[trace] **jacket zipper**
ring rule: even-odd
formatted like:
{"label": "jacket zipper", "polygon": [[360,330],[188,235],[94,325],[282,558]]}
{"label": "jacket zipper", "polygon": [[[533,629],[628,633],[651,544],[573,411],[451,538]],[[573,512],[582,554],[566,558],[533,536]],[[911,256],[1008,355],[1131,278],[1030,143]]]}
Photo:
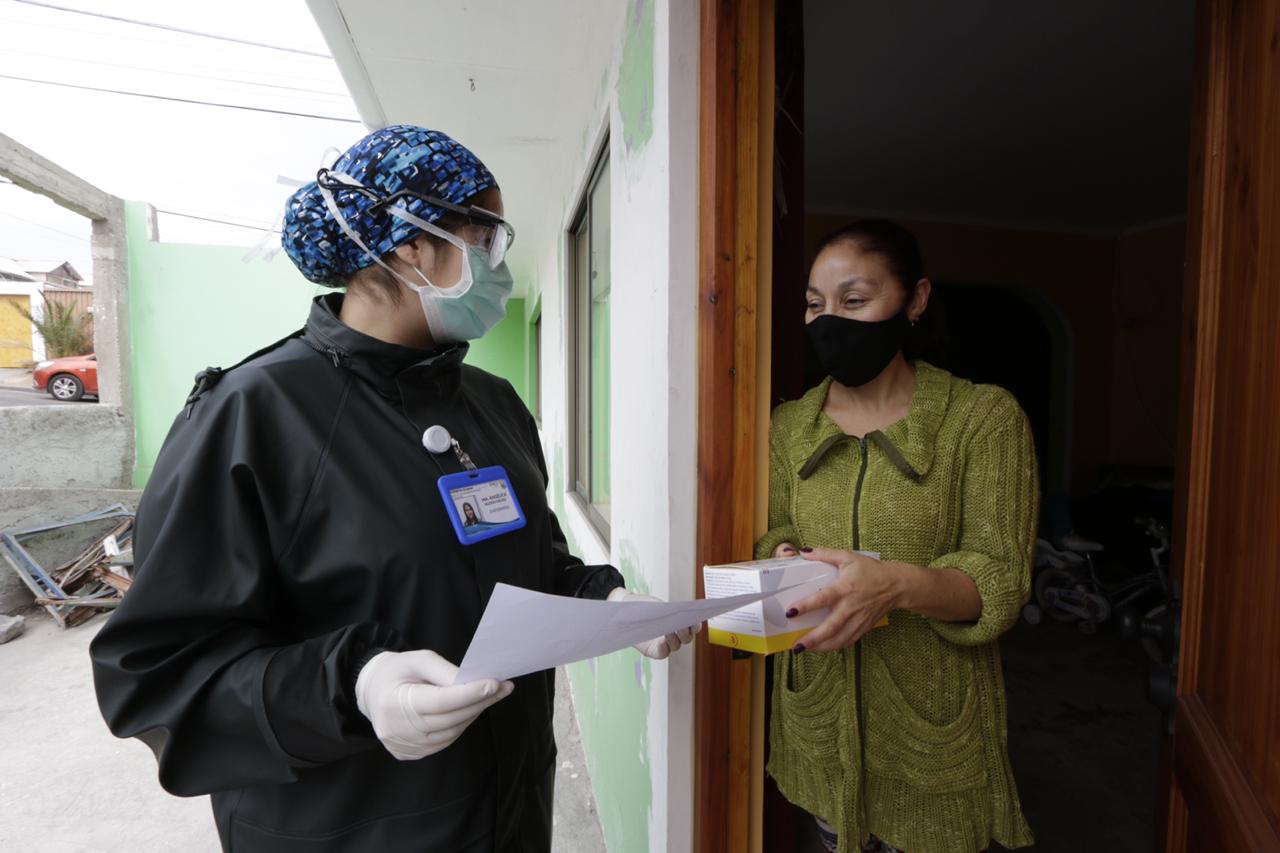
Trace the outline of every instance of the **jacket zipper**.
{"label": "jacket zipper", "polygon": [[[866,776],[865,721],[863,683],[863,657],[862,650],[863,640],[859,639],[854,645],[855,665],[855,690],[857,714],[857,728],[859,752],[859,803],[862,820],[862,833],[865,838],[869,830],[869,823],[867,809]],[[868,437],[859,438],[860,450],[860,468],[855,490],[853,506],[853,550],[857,551],[861,549],[859,514],[860,504],[868,463]]]}

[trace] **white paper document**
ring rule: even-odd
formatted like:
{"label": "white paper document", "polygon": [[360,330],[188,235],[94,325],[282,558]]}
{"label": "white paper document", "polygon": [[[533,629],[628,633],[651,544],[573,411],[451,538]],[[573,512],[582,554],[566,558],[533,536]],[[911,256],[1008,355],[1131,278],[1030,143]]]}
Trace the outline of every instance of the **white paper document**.
{"label": "white paper document", "polygon": [[460,684],[487,678],[504,680],[609,653],[705,622],[711,618],[774,596],[781,590],[712,599],[677,602],[618,601],[612,602],[546,594],[500,583],[496,587],[454,681]]}

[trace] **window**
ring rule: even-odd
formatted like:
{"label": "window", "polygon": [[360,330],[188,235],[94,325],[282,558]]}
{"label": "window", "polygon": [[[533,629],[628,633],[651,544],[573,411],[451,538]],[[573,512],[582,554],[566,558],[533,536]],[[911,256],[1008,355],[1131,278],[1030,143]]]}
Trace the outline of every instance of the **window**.
{"label": "window", "polygon": [[610,283],[610,170],[606,152],[594,170],[568,236],[570,332],[570,383],[571,416],[570,483],[591,521],[605,540],[609,540],[611,480],[610,473]]}

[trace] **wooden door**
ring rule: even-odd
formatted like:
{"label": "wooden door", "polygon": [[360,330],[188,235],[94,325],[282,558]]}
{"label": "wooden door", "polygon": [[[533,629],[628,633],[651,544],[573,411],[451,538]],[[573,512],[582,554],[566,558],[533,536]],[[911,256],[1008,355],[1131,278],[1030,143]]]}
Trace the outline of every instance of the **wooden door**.
{"label": "wooden door", "polygon": [[1181,443],[1179,554],[1185,592],[1167,850],[1280,851],[1280,0],[1206,0],[1199,9],[1197,90],[1192,142]]}

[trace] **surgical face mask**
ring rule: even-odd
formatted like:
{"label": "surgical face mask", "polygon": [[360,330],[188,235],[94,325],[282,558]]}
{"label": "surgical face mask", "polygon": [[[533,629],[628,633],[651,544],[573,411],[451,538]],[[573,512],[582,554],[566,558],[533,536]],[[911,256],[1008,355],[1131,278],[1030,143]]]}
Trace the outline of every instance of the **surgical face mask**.
{"label": "surgical face mask", "polygon": [[910,322],[904,309],[889,319],[877,322],[856,320],[826,313],[806,325],[806,332],[815,349],[823,370],[839,383],[848,387],[859,387],[868,383],[880,375],[904,346],[910,327]]}
{"label": "surgical face mask", "polygon": [[504,259],[495,267],[490,267],[490,256],[486,249],[468,244],[459,238],[422,219],[397,208],[389,208],[388,212],[414,224],[425,232],[445,240],[462,252],[463,260],[460,281],[452,287],[442,288],[431,282],[421,270],[413,268],[423,284],[416,284],[397,276],[417,294],[434,339],[440,343],[445,343],[479,339],[505,317],[505,307],[513,289],[513,278]]}
{"label": "surgical face mask", "polygon": [[[504,260],[492,267],[487,249],[469,245],[458,237],[398,207],[386,207],[387,213],[407,221],[423,231],[446,241],[461,251],[463,258],[460,280],[452,287],[438,287],[420,270],[413,268],[422,283],[410,281],[368,249],[364,242],[345,220],[330,191],[321,186],[321,192],[328,209],[345,233],[375,262],[417,294],[433,338],[440,344],[479,339],[505,317],[505,307],[513,288],[513,278]],[[329,173],[340,180],[346,178],[339,173]]]}

